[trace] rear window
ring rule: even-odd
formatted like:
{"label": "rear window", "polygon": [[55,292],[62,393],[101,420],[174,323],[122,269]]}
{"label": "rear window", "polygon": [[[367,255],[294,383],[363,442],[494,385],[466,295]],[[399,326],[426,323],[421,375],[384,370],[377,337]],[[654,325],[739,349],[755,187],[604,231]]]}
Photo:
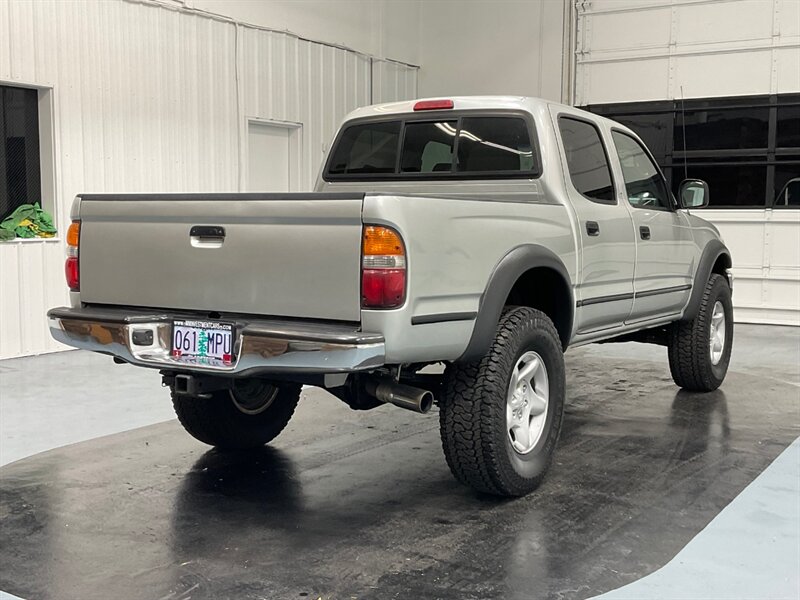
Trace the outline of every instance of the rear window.
{"label": "rear window", "polygon": [[538,177],[538,166],[527,121],[521,116],[449,116],[443,119],[416,118],[405,121],[379,121],[350,125],[340,134],[331,153],[326,172],[326,179],[337,180],[385,179],[488,178]]}
{"label": "rear window", "polygon": [[410,123],[406,125],[403,145],[401,165],[401,173],[419,173],[450,172],[452,168],[453,153],[458,121],[441,121],[439,122],[430,122]]}
{"label": "rear window", "polygon": [[520,118],[496,117],[463,118],[459,134],[458,167],[459,172],[503,172],[514,171],[523,172],[532,171],[534,166],[533,151],[527,127],[524,120]]}
{"label": "rear window", "polygon": [[333,151],[329,167],[329,174],[348,174],[395,173],[397,151],[401,127],[401,122],[383,122],[364,125],[358,125],[347,128],[341,136],[336,147]]}

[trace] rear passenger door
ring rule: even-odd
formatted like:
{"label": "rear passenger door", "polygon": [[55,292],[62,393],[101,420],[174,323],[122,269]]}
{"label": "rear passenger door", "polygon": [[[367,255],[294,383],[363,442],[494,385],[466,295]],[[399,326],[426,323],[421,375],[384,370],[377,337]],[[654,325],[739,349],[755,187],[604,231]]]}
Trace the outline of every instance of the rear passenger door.
{"label": "rear passenger door", "polygon": [[631,209],[636,241],[636,266],[634,280],[635,297],[631,314],[626,322],[646,320],[680,312],[687,302],[690,294],[695,253],[692,233],[688,220],[684,214],[675,210],[674,202],[663,176],[648,152],[640,141],[628,133],[612,128],[611,133],[614,149],[613,153],[623,180],[624,194]]}
{"label": "rear passenger door", "polygon": [[635,243],[629,208],[625,204],[618,202],[611,171],[608,149],[597,124],[575,113],[560,109],[556,119],[562,146],[562,161],[566,187],[579,229],[577,233],[580,246],[576,295],[578,334],[621,325],[629,315],[633,302],[633,282],[635,259]]}

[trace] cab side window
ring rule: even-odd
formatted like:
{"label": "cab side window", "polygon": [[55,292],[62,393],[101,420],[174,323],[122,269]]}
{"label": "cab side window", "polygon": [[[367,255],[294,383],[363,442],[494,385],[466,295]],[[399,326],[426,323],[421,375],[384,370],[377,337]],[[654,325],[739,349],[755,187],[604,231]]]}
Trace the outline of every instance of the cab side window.
{"label": "cab side window", "polygon": [[616,204],[610,169],[604,146],[601,140],[599,132],[595,126],[585,121],[561,116],[558,121],[561,135],[564,146],[571,180],[576,190],[588,199],[603,203]]}
{"label": "cab side window", "polygon": [[654,208],[669,209],[671,205],[670,195],[665,182],[660,172],[640,143],[629,135],[616,131],[612,131],[612,137],[620,162],[629,203],[636,208]]}

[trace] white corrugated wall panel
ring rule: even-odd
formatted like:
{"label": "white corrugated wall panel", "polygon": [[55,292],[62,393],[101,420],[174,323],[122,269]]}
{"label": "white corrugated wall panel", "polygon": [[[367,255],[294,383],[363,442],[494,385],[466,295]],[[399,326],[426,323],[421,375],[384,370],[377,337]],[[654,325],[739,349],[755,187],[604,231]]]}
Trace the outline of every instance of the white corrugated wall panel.
{"label": "white corrugated wall panel", "polygon": [[286,34],[241,27],[241,46],[242,84],[244,115],[249,119],[302,124],[302,189],[312,189],[326,149],[344,115],[358,107],[369,104],[370,62],[368,57],[343,49],[309,42]]}
{"label": "white corrugated wall panel", "polygon": [[[326,146],[346,112],[370,102],[372,79],[369,57],[356,52],[304,40],[289,34],[246,26],[181,9],[124,0],[47,1],[0,0],[0,83],[53,89],[56,199],[44,199],[53,208],[61,233],[67,229],[71,199],[80,192],[233,191],[240,189],[240,165],[248,117],[302,123],[304,188],[311,189]],[[0,243],[0,359],[60,349],[47,333],[44,315],[48,308],[68,302],[63,277],[64,246],[62,240]],[[416,89],[416,68],[408,66],[392,87],[382,88],[381,101],[410,97]]]}
{"label": "white corrugated wall panel", "polygon": [[3,283],[3,290],[0,294],[0,350],[0,356],[13,356],[21,353],[21,343],[22,337],[20,321],[21,317],[21,312],[19,288],[21,279],[18,262],[19,250],[19,244],[12,244],[0,248],[0,279]]}
{"label": "white corrugated wall panel", "polygon": [[373,64],[373,74],[372,93],[373,103],[381,103],[402,100],[414,99],[418,97],[417,84],[417,68],[398,62],[374,59]]}

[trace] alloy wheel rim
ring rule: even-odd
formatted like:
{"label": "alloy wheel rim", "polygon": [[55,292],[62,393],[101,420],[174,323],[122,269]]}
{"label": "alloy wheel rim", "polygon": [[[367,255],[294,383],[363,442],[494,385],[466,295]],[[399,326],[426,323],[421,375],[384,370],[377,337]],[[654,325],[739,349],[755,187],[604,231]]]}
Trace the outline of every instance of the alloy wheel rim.
{"label": "alloy wheel rim", "polygon": [[709,340],[710,358],[713,365],[717,365],[720,361],[724,352],[726,337],[726,327],[724,307],[720,301],[716,301],[714,305],[712,313]]}
{"label": "alloy wheel rim", "polygon": [[519,358],[512,372],[507,393],[506,420],[507,434],[512,447],[517,454],[527,454],[537,445],[544,431],[549,401],[549,384],[546,366],[540,355],[533,351],[528,351]]}

